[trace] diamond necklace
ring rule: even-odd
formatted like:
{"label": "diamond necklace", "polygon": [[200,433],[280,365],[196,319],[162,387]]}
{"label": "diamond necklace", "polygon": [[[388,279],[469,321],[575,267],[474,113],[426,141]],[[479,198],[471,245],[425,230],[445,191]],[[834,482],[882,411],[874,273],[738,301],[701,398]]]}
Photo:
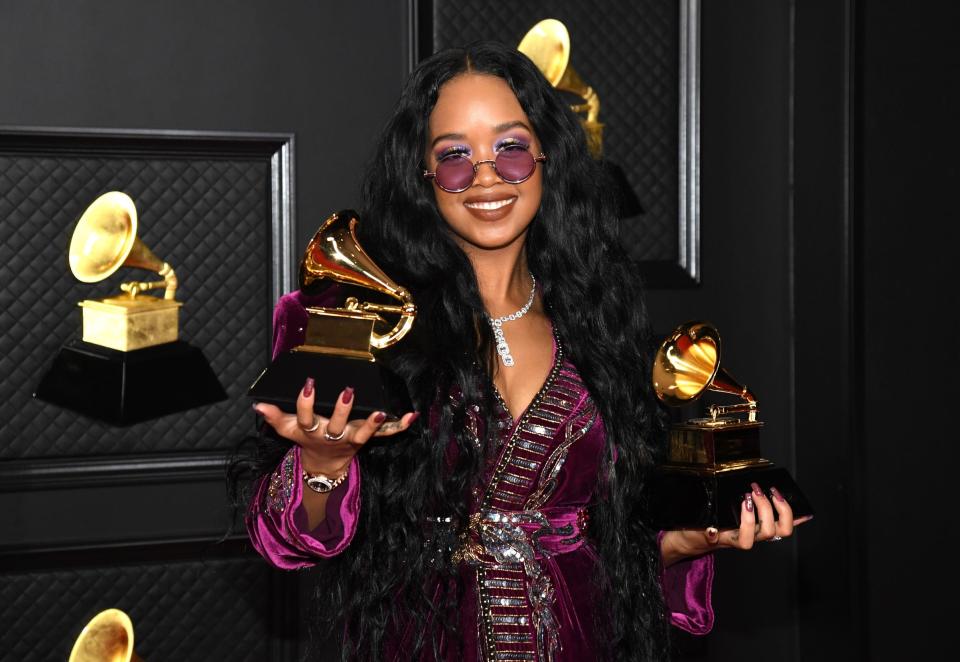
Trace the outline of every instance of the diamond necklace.
{"label": "diamond necklace", "polygon": [[511,367],[516,363],[510,352],[510,349],[505,339],[502,327],[503,323],[516,320],[520,318],[528,312],[534,300],[536,291],[536,281],[534,276],[530,273],[532,285],[529,298],[525,305],[517,311],[508,315],[500,317],[494,319],[487,315],[487,319],[491,327],[495,339],[497,352],[500,357],[502,362],[505,367]]}

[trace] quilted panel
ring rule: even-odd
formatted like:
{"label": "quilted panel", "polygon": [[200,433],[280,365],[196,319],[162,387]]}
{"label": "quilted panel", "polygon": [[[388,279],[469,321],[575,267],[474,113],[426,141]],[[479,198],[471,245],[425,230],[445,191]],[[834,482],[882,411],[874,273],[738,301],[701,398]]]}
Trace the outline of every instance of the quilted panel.
{"label": "quilted panel", "polygon": [[[250,156],[224,158],[139,154],[132,155],[31,153],[22,149],[5,151],[0,140],[0,338],[0,459],[11,458],[211,449],[228,447],[252,425],[245,391],[268,360],[271,300],[270,289],[270,171],[267,157]],[[112,427],[31,398],[34,387],[62,343],[81,334],[79,300],[116,294],[123,280],[155,280],[148,272],[124,268],[102,283],[92,285],[76,282],[67,265],[67,250],[74,226],[84,209],[100,194],[113,188],[127,192],[137,202],[140,238],[160,257],[175,267],[180,285],[176,297],[185,303],[181,311],[180,337],[201,349],[230,397],[227,401],[123,428]]]}
{"label": "quilted panel", "polygon": [[[3,659],[20,661],[65,660],[82,628],[97,612],[110,607],[123,609],[133,622],[136,653],[146,660],[187,662],[221,660],[261,662],[272,658],[271,651],[278,647],[270,638],[279,636],[272,626],[273,610],[285,610],[273,598],[295,603],[296,597],[277,590],[278,583],[288,580],[258,559],[235,559],[201,562],[180,562],[161,564],[138,564],[0,575],[0,655]],[[295,639],[295,632],[284,635]]]}
{"label": "quilted panel", "polygon": [[584,81],[597,91],[601,103],[600,120],[604,125],[604,157],[621,170],[643,213],[624,220],[624,241],[640,260],[677,260],[679,201],[678,175],[679,51],[679,4],[674,0],[621,0],[599,4],[572,0],[526,0],[522,2],[490,2],[486,0],[435,0],[433,4],[433,38],[435,50],[483,39],[491,39],[515,46],[531,26],[545,18],[558,18],[568,27],[571,40],[571,64]]}

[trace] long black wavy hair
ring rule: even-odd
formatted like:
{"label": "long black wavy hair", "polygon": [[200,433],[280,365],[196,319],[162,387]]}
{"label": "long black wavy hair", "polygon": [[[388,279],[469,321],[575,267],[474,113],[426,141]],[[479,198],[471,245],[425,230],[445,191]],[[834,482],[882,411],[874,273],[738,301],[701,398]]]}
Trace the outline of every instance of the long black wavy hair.
{"label": "long black wavy hair", "polygon": [[[391,368],[405,380],[416,410],[431,414],[402,436],[371,440],[358,456],[362,473],[360,522],[353,543],[341,556],[321,562],[315,571],[317,618],[333,636],[343,636],[343,659],[380,659],[385,642],[397,636],[401,622],[413,617],[415,638],[409,642],[411,660],[424,652],[439,655],[439,633],[446,632],[445,642],[459,641],[456,605],[464,593],[459,570],[452,565],[441,535],[424,521],[427,516],[451,517],[455,527],[466,524],[471,496],[488,453],[471,441],[466,412],[472,407],[492,417],[491,338],[474,272],[437,209],[432,185],[420,176],[428,137],[428,119],[444,83],[466,72],[500,77],[513,89],[544,150],[542,205],[529,227],[525,248],[529,268],[538,281],[543,302],[570,360],[576,365],[602,415],[607,435],[605,458],[590,516],[589,537],[600,558],[597,589],[608,611],[598,614],[597,637],[604,659],[659,660],[668,657],[668,631],[659,578],[660,559],[655,532],[645,523],[644,484],[662,445],[662,425],[649,380],[649,327],[636,269],[620,245],[619,224],[603,167],[588,155],[584,134],[575,115],[529,60],[516,51],[496,43],[484,42],[441,52],[424,61],[408,79],[394,113],[383,131],[364,178],[360,243],[393,279],[410,289],[419,308],[413,331],[387,358]],[[484,430],[496,429],[488,418]],[[272,456],[264,471],[276,465]]]}

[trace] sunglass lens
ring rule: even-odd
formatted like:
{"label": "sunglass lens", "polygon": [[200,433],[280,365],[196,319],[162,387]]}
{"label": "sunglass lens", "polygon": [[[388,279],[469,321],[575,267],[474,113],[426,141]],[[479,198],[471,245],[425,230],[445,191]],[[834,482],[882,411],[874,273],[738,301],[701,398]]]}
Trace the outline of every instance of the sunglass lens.
{"label": "sunglass lens", "polygon": [[509,183],[518,183],[530,177],[535,167],[535,161],[528,149],[520,147],[509,147],[499,152],[496,158],[496,167],[502,179]]}
{"label": "sunglass lens", "polygon": [[474,168],[472,163],[465,155],[451,155],[441,160],[438,164],[436,170],[436,182],[442,189],[450,191],[463,191],[472,184],[474,177]]}

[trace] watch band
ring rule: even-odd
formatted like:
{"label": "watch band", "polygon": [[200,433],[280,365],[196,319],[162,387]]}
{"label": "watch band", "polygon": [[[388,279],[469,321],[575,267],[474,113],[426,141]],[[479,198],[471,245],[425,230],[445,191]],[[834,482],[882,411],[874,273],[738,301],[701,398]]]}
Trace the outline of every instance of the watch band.
{"label": "watch band", "polygon": [[315,492],[323,494],[331,491],[344,482],[349,473],[349,466],[341,475],[335,478],[331,478],[321,473],[311,474],[304,470],[302,472],[302,477],[307,487]]}

